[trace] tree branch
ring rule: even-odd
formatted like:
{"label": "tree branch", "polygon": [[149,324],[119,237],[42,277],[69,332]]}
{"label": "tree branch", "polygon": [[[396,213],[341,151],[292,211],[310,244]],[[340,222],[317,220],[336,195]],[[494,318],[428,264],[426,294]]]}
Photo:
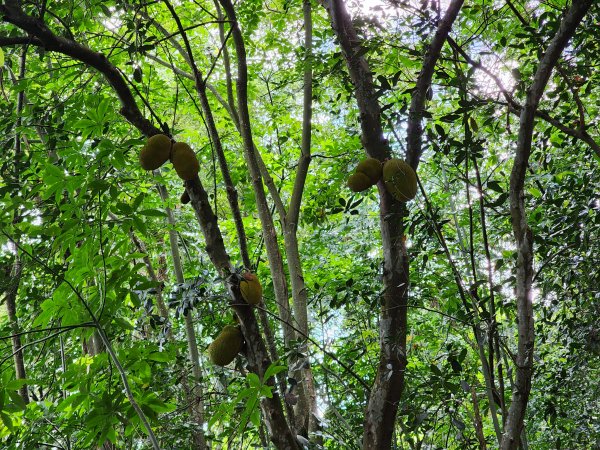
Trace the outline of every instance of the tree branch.
{"label": "tree branch", "polygon": [[341,49],[345,59],[352,82],[355,88],[355,95],[359,110],[362,133],[362,142],[367,152],[371,157],[383,160],[390,157],[391,153],[389,146],[384,136],[380,118],[381,114],[380,106],[376,96],[372,73],[362,51],[362,45],[343,0],[320,0],[322,4],[327,10],[329,14],[331,25],[339,40]]}
{"label": "tree branch", "polygon": [[[283,260],[279,249],[276,231],[266,198],[253,140],[250,119],[248,101],[248,77],[245,44],[237,19],[235,10],[231,0],[219,0],[227,17],[231,22],[232,36],[236,51],[237,61],[237,92],[240,132],[243,142],[245,158],[251,178],[254,192],[272,278],[276,301],[280,309],[280,313],[284,321],[290,322],[290,312],[287,282],[283,267]],[[299,448],[295,435],[290,428],[285,419],[281,405],[266,405],[263,401],[263,406],[269,406],[270,410],[265,411],[272,420],[267,423],[271,426],[270,437],[276,447],[293,450]],[[284,326],[284,338],[287,345],[295,337],[295,333],[290,327]]]}
{"label": "tree branch", "polygon": [[296,176],[286,219],[286,226],[291,226],[296,230],[298,222],[301,202],[311,157],[311,135],[312,105],[312,83],[313,79],[312,64],[312,29],[311,4],[309,0],[304,0],[303,7],[305,34],[304,46],[305,50],[303,84],[303,119],[302,132],[301,153],[296,171]]}
{"label": "tree branch", "polygon": [[453,0],[450,4],[443,18],[439,23],[434,36],[425,54],[421,71],[417,79],[416,86],[412,93],[411,103],[408,116],[407,133],[407,151],[406,160],[416,171],[422,152],[422,137],[423,131],[422,124],[422,120],[425,110],[425,102],[427,97],[427,93],[431,86],[432,77],[443,46],[465,0]]}
{"label": "tree branch", "polygon": [[108,60],[106,56],[72,40],[55,35],[46,24],[26,14],[18,7],[14,1],[8,1],[0,6],[0,12],[4,21],[11,23],[20,28],[39,40],[40,46],[50,51],[55,51],[72,57],[101,72],[115,91],[121,103],[120,113],[132,124],[146,135],[151,136],[162,132],[142,115],[126,82],[116,67]]}
{"label": "tree branch", "polygon": [[558,31],[550,43],[544,55],[540,61],[532,83],[527,92],[525,104],[521,112],[516,152],[510,179],[510,209],[513,231],[517,245],[516,282],[516,296],[519,340],[516,361],[516,375],[511,404],[501,445],[501,450],[513,450],[518,447],[530,391],[533,368],[534,330],[533,306],[531,294],[533,271],[533,234],[527,223],[524,187],[526,171],[531,150],[536,110],[551,74],[563,50],[593,2],[592,0],[575,0],[561,23]]}

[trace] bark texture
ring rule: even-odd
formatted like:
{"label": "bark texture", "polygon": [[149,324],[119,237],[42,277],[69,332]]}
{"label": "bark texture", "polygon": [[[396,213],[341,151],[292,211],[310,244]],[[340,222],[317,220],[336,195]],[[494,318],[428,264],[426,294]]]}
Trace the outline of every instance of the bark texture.
{"label": "bark texture", "polygon": [[312,370],[308,356],[309,352],[308,344],[309,328],[308,299],[307,291],[304,279],[297,232],[301,204],[311,159],[313,74],[312,67],[312,9],[310,0],[303,0],[303,15],[305,32],[304,41],[305,53],[304,57],[303,92],[303,116],[301,150],[289,206],[287,212],[282,215],[282,225],[284,229],[284,241],[292,292],[294,318],[299,329],[298,338],[300,342],[299,354],[304,355],[303,360],[296,362],[302,368],[293,375],[299,382],[300,391],[298,404],[296,408],[296,426],[299,434],[308,437],[310,432],[316,431],[319,427],[317,415],[316,392]]}

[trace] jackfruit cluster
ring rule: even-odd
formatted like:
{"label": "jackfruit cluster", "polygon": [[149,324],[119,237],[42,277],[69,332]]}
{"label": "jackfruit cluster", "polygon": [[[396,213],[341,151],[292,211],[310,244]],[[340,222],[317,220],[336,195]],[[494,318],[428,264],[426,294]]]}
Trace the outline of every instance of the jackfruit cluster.
{"label": "jackfruit cluster", "polygon": [[404,160],[394,158],[385,162],[383,169],[383,178],[386,189],[396,200],[403,202],[407,202],[411,200],[415,197],[417,190],[417,179],[415,171]]}
{"label": "jackfruit cluster", "polygon": [[354,192],[361,192],[378,183],[382,176],[383,171],[382,166],[380,161],[374,158],[367,158],[359,163],[355,170],[354,174],[350,176],[347,182],[348,187]]}
{"label": "jackfruit cluster", "polygon": [[256,275],[249,272],[245,272],[242,276],[243,278],[240,282],[240,291],[244,300],[251,305],[258,305],[262,298],[262,287]]}
{"label": "jackfruit cluster", "polygon": [[173,143],[169,137],[163,134],[158,134],[149,138],[139,154],[140,165],[146,170],[155,170],[161,167],[166,161],[170,159],[177,174],[184,181],[189,181],[195,178],[199,171],[199,162],[193,150],[188,144],[180,142]]}
{"label": "jackfruit cluster", "polygon": [[207,351],[210,361],[214,364],[220,366],[225,366],[231,363],[235,358],[237,354],[241,351],[243,344],[243,336],[239,327],[232,325],[226,325],[214,340],[208,347]]}

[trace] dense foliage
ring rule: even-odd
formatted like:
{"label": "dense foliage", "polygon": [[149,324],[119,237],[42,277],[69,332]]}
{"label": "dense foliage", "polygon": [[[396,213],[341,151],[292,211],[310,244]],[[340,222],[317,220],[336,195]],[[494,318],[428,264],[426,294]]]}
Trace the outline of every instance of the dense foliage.
{"label": "dense foliage", "polygon": [[[155,173],[141,170],[137,156],[146,138],[124,118],[114,87],[91,65],[56,51],[49,51],[8,20],[0,23],[0,147],[0,448],[150,448],[143,422],[127,395],[117,362],[122,366],[130,390],[163,448],[192,448],[191,436],[201,428],[210,448],[257,448],[269,445],[269,430],[258,403],[278,390],[289,413],[297,399],[294,363],[302,361],[303,339],[285,339],[265,248],[265,239],[235,111],[238,69],[229,24],[217,2],[146,2],[89,0],[84,2],[22,2],[22,11],[45,22],[53,33],[103,53],[125,80],[144,116],[177,140],[191,144],[200,162],[200,175],[234,267],[245,266],[226,185],[177,22],[184,27],[198,69],[206,79],[209,103],[238,198],[252,266],[262,283],[264,307],[279,357],[261,377],[252,372],[242,354],[225,369],[209,364],[206,348],[225,325],[236,323],[223,273],[211,261],[193,209],[178,200],[185,187],[169,163]],[[515,301],[517,251],[510,217],[509,182],[519,127],[519,111],[540,59],[571,2],[473,1],[464,4],[437,63],[426,107],[423,155],[417,172],[422,188],[408,206],[405,237],[410,265],[405,384],[394,429],[393,448],[478,448],[498,445],[494,417],[502,428],[511,397],[518,334]],[[600,275],[600,172],[598,4],[588,12],[552,74],[538,111],[525,186],[527,217],[534,240],[534,282],[535,350],[532,389],[525,421],[525,442],[533,449],[600,449]],[[302,198],[297,237],[308,304],[310,364],[316,387],[318,426],[310,429],[310,448],[360,449],[365,410],[378,365],[383,262],[377,189],[353,194],[345,183],[364,153],[353,85],[326,10],[313,1],[311,160]],[[306,60],[302,1],[244,0],[235,5],[246,46],[249,78],[248,99],[254,143],[274,190],[265,189],[285,262],[284,227],[273,193],[287,206],[291,200],[301,153]],[[413,88],[446,2],[347,1],[375,83],[385,135],[395,157],[405,158],[407,115]],[[199,377],[189,357],[190,333],[199,348]],[[480,354],[491,364],[492,386],[486,386]],[[22,355],[26,378],[17,377],[14,353]],[[14,291],[15,316],[6,308]],[[21,337],[19,353],[14,348],[14,335]],[[193,409],[200,404],[202,427]],[[181,263],[184,281],[175,273]]]}

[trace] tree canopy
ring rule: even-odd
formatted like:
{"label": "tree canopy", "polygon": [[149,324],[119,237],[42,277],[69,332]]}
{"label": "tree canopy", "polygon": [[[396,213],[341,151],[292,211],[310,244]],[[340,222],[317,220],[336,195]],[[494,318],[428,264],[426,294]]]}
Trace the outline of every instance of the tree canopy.
{"label": "tree canopy", "polygon": [[[503,1],[351,0],[37,1],[2,0],[0,12],[0,447],[10,449],[452,449],[600,449],[600,198],[600,7],[593,0]],[[150,137],[162,134],[156,168],[140,154]],[[365,185],[348,179],[358,173]]]}

